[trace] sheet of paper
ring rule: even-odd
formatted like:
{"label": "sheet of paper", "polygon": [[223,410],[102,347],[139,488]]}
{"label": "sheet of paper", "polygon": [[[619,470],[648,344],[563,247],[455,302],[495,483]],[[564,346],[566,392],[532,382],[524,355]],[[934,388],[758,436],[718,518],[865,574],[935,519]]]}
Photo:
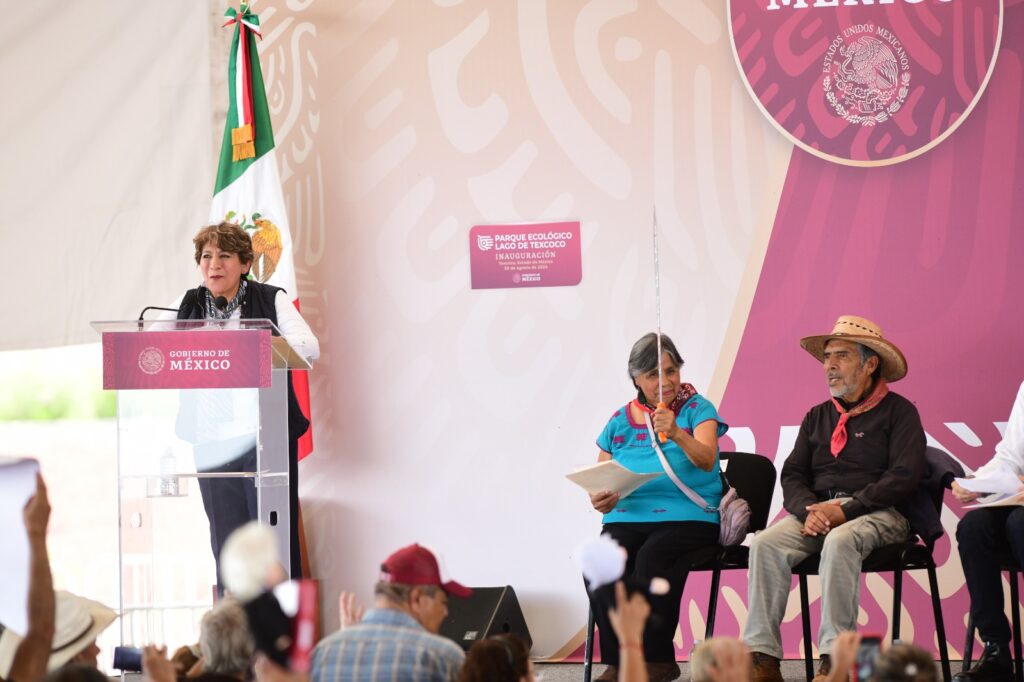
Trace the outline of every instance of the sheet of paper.
{"label": "sheet of paper", "polygon": [[1020,490],[1022,483],[1020,479],[1011,472],[1000,469],[984,475],[973,478],[958,478],[954,479],[963,489],[973,492],[1013,494]]}
{"label": "sheet of paper", "polygon": [[36,460],[0,456],[0,538],[4,539],[4,560],[0,562],[0,586],[0,621],[17,634],[24,635],[27,628],[27,616],[29,565],[29,551],[27,535],[25,530],[23,512],[26,503],[35,493],[38,464]]}
{"label": "sheet of paper", "polygon": [[969,505],[965,505],[964,509],[970,509],[990,507],[1013,506],[1019,506],[1024,505],[1024,493],[1016,492],[1011,494],[1001,493],[996,493],[979,498],[975,504]]}
{"label": "sheet of paper", "polygon": [[660,473],[641,474],[633,472],[612,459],[579,469],[566,475],[569,480],[585,489],[589,493],[594,493],[605,490],[616,492],[623,498],[629,495],[646,482],[664,474]]}

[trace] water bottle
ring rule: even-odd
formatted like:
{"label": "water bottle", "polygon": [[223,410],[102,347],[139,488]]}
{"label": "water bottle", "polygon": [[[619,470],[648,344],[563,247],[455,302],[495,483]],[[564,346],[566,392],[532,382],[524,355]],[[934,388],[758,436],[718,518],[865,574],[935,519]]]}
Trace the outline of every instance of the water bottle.
{"label": "water bottle", "polygon": [[177,467],[177,463],[172,451],[169,449],[160,457],[159,464],[159,470],[160,474],[159,485],[159,496],[179,496],[179,478],[174,474]]}

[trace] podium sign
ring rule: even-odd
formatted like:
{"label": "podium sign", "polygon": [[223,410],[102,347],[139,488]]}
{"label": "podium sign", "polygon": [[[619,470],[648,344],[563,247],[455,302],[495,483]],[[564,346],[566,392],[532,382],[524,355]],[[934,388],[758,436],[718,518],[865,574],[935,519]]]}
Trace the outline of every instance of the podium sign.
{"label": "podium sign", "polygon": [[295,368],[309,369],[309,362],[292,348],[271,321],[264,319],[224,320],[159,320],[95,321],[92,327],[102,334],[105,389],[117,390],[120,613],[121,644],[139,647],[151,642],[196,641],[198,617],[212,605],[218,576],[215,557],[230,531],[249,520],[258,520],[273,532],[283,566],[290,566],[290,469],[288,419],[288,372]]}
{"label": "podium sign", "polygon": [[271,331],[267,329],[230,329],[218,330],[207,328],[193,333],[182,333],[174,331],[115,331],[102,333],[103,362],[103,388],[107,390],[225,388],[266,388],[271,386]]}

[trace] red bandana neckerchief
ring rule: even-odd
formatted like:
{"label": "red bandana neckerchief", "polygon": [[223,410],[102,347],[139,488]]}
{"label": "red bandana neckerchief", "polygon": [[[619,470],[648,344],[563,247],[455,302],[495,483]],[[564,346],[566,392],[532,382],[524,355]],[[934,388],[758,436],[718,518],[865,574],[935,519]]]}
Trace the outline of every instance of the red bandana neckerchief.
{"label": "red bandana neckerchief", "polygon": [[830,447],[832,456],[837,458],[847,443],[846,421],[850,418],[862,414],[876,407],[887,394],[888,390],[886,381],[880,378],[871,394],[866,397],[862,402],[853,409],[848,411],[844,409],[837,399],[833,396],[832,401],[840,415],[839,421],[833,432]]}
{"label": "red bandana neckerchief", "polygon": [[[679,391],[668,406],[673,412],[677,416],[687,401],[697,393],[696,389],[689,383],[685,383],[680,386]],[[635,399],[631,402],[643,412],[653,413],[654,409],[640,402],[639,399]]]}

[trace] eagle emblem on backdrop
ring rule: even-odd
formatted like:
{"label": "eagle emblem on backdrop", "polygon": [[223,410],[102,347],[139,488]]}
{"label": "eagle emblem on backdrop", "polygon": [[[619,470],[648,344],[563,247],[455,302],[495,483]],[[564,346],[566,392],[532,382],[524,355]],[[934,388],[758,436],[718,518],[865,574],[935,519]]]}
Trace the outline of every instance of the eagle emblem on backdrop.
{"label": "eagle emblem on backdrop", "polygon": [[851,0],[728,0],[727,12],[732,50],[744,83],[759,109],[790,141],[813,155],[845,165],[874,166],[902,162],[926,152],[947,137],[968,117],[985,90],[997,58],[1003,23],[1003,0],[926,0],[885,3]]}
{"label": "eagle emblem on backdrop", "polygon": [[284,247],[281,233],[277,226],[269,219],[259,213],[253,213],[250,220],[243,214],[236,220],[237,214],[232,211],[227,213],[226,220],[237,222],[251,237],[254,254],[253,264],[250,273],[251,277],[261,283],[266,283],[273,275],[281,258]]}

